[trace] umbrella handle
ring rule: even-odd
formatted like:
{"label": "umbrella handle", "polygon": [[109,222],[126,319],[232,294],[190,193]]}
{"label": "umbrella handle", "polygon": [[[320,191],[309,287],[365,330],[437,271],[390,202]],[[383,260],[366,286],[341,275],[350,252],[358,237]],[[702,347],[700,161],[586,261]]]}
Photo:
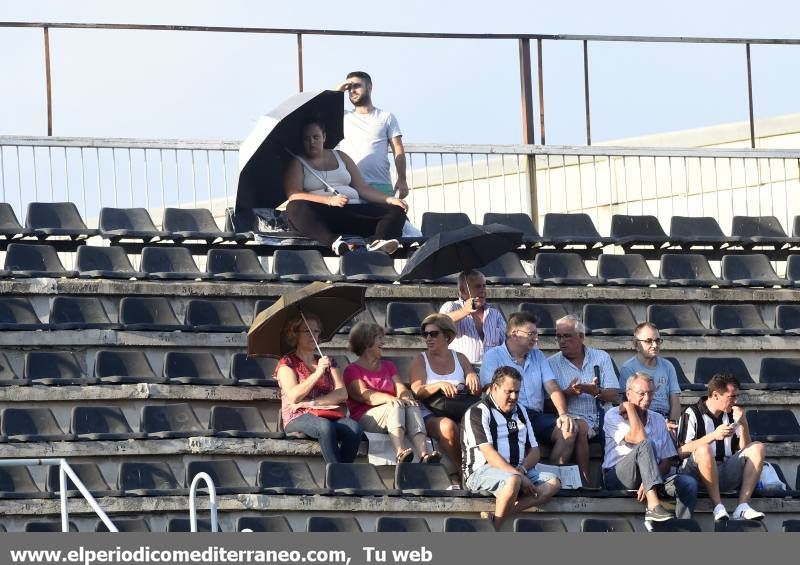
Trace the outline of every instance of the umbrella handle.
{"label": "umbrella handle", "polygon": [[320,357],[324,356],[319,346],[319,344],[306,319],[302,311],[300,311],[300,315],[309,333],[313,340],[318,353],[319,353]]}

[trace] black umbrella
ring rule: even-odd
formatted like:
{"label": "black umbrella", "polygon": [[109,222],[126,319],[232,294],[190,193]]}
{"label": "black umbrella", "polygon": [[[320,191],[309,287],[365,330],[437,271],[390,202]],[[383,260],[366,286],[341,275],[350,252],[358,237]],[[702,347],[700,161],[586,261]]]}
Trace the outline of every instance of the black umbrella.
{"label": "black umbrella", "polygon": [[522,232],[500,224],[491,224],[483,226],[473,224],[456,230],[441,232],[430,238],[420,247],[408,261],[399,277],[400,281],[419,280],[435,280],[465,270],[481,268],[503,254],[520,246],[522,242]]}
{"label": "black umbrella", "polygon": [[286,200],[283,183],[284,171],[292,157],[291,153],[302,154],[301,131],[304,122],[313,117],[320,120],[326,128],[326,139],[325,148],[333,149],[343,138],[343,92],[327,90],[301,93],[290,98],[260,118],[254,129],[242,143],[239,150],[239,178],[236,201],[236,211],[246,214],[253,208],[275,208]]}

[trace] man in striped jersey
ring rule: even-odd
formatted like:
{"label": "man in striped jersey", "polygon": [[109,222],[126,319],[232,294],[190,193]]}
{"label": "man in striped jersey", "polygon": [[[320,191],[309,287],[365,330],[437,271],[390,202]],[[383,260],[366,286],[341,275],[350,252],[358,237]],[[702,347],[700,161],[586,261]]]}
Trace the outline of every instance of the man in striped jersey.
{"label": "man in striped jersey", "polygon": [[730,518],[721,500],[720,491],[739,491],[738,504],[733,514],[733,519],[747,519],[762,520],[766,515],[750,507],[749,503],[760,476],[764,461],[765,449],[763,443],[751,441],[748,424],[743,409],[737,405],[740,381],[730,374],[715,374],[707,384],[708,396],[701,398],[696,405],[690,406],[683,413],[678,429],[679,456],[686,458],[681,469],[681,473],[690,473],[702,481],[714,506],[714,521],[726,520]]}
{"label": "man in striped jersey", "polygon": [[498,529],[510,515],[534,506],[541,506],[560,490],[560,480],[551,473],[538,472],[534,468],[540,457],[539,449],[526,411],[517,405],[522,377],[516,369],[504,366],[495,370],[487,396],[467,411],[462,422],[462,441],[463,457],[462,469],[466,487],[473,491],[489,490],[496,498],[496,508],[494,514],[489,516]]}

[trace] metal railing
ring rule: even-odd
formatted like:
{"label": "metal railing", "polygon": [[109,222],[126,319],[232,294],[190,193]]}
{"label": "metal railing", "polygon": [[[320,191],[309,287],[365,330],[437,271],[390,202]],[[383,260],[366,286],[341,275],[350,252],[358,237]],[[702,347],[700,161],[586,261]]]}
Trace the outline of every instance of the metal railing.
{"label": "metal railing", "polygon": [[211,477],[206,472],[201,472],[194,476],[190,486],[189,496],[190,516],[190,532],[197,533],[197,524],[196,491],[201,480],[205,483],[209,492],[209,498],[210,520],[211,532],[218,532],[217,498],[215,485]]}

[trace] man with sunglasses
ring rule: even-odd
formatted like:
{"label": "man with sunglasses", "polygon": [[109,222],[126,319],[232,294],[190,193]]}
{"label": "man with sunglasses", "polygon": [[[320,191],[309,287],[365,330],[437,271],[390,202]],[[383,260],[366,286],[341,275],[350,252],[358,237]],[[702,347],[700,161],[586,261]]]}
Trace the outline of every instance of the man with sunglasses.
{"label": "man with sunglasses", "polygon": [[655,395],[649,408],[667,418],[667,426],[671,433],[677,433],[677,423],[680,416],[681,407],[680,402],[680,389],[674,365],[659,355],[662,342],[658,329],[655,325],[649,322],[645,322],[637,325],[634,331],[634,347],[636,354],[623,364],[620,371],[622,383],[626,383],[631,376],[636,373],[644,373],[652,377],[655,387]]}

